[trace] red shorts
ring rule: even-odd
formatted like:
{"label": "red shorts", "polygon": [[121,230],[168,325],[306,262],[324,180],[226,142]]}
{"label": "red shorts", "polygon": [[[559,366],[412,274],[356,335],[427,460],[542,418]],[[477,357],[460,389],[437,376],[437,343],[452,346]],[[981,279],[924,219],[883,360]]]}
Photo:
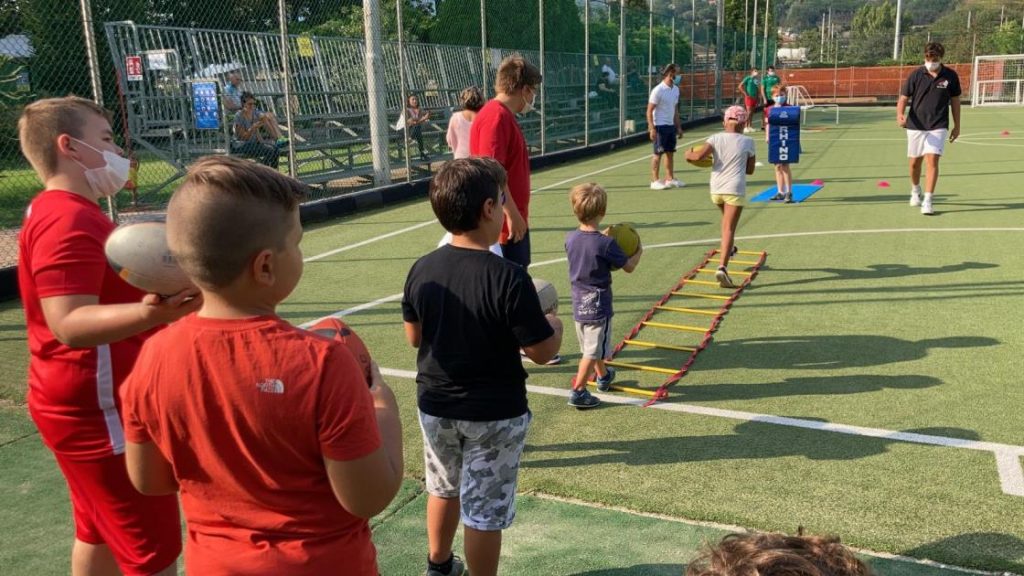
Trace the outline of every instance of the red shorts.
{"label": "red shorts", "polygon": [[759,103],[759,99],[754,97],[746,96],[744,96],[745,107],[751,110],[755,109]]}
{"label": "red shorts", "polygon": [[108,546],[125,576],[147,576],[163,570],[176,561],[182,550],[179,510],[176,496],[145,496],[139,493],[129,481],[123,454],[96,460],[73,460],[61,455],[54,455],[68,485],[74,515],[76,539],[88,544]]}

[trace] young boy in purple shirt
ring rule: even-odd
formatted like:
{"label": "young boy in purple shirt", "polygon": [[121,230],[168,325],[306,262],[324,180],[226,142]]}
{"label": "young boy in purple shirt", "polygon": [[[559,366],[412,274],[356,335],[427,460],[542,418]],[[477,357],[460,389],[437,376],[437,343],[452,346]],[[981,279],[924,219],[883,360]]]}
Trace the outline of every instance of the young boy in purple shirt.
{"label": "young boy in purple shirt", "polygon": [[574,321],[581,352],[581,358],[577,374],[572,384],[573,391],[568,404],[579,409],[593,408],[600,404],[600,400],[588,392],[586,384],[593,370],[599,391],[608,391],[616,373],[604,364],[611,354],[612,283],[611,270],[620,268],[631,273],[637,265],[642,253],[642,245],[632,257],[627,257],[615,240],[599,231],[599,225],[606,213],[607,197],[605,190],[595,183],[575,185],[570,194],[573,211],[580,223],[579,228],[567,234],[565,247],[568,258]]}

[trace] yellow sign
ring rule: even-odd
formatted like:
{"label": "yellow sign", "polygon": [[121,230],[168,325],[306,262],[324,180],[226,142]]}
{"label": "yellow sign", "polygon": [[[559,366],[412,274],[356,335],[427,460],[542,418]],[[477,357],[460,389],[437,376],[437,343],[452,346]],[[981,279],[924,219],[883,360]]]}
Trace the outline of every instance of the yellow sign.
{"label": "yellow sign", "polygon": [[299,36],[297,39],[297,43],[299,54],[302,57],[310,58],[314,57],[314,49],[312,41],[309,37]]}

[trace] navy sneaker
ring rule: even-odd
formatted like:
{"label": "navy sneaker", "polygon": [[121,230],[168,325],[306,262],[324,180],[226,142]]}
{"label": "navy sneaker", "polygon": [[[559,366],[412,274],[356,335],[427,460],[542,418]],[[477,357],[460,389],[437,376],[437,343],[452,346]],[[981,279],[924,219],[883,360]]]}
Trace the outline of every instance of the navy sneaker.
{"label": "navy sneaker", "polygon": [[578,390],[573,390],[570,398],[568,404],[579,409],[587,409],[597,407],[602,402],[590,393],[586,388],[583,388]]}
{"label": "navy sneaker", "polygon": [[439,570],[435,570],[428,567],[425,576],[463,576],[468,574],[465,570],[465,563],[461,558],[453,554],[451,571],[446,574]]}
{"label": "navy sneaker", "polygon": [[602,392],[607,392],[610,390],[610,386],[614,379],[616,374],[614,368],[610,367],[606,367],[606,373],[604,377],[597,377],[595,380],[597,385],[597,389]]}

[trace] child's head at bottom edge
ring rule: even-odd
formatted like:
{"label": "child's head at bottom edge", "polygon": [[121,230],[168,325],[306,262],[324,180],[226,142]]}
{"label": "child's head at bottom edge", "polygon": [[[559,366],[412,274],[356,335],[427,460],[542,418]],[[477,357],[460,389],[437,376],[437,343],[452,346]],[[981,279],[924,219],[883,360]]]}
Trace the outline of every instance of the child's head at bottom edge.
{"label": "child's head at bottom edge", "polygon": [[504,216],[502,209],[507,191],[507,172],[495,159],[486,157],[469,157],[445,162],[432,180],[429,193],[431,206],[441,225],[455,236],[475,234],[489,245],[497,242]]}
{"label": "child's head at bottom edge", "polygon": [[854,555],[852,551],[843,545],[838,537],[830,536],[797,535],[793,536],[775,533],[728,534],[716,545],[708,548],[695,560],[688,565],[685,576],[872,576],[872,570]]}
{"label": "child's head at bottom edge", "polygon": [[592,182],[575,185],[570,192],[570,199],[574,214],[580,223],[593,226],[598,226],[606,214],[607,206],[607,193],[601,186]]}
{"label": "child's head at bottom edge", "polygon": [[298,205],[305,196],[306,186],[298,181],[268,167],[236,157],[207,156],[194,163],[169,202],[167,218],[168,245],[174,257],[185,272],[204,293],[214,293],[230,304],[242,306],[273,306],[288,296],[301,278],[303,261],[299,246],[302,236]]}

